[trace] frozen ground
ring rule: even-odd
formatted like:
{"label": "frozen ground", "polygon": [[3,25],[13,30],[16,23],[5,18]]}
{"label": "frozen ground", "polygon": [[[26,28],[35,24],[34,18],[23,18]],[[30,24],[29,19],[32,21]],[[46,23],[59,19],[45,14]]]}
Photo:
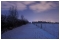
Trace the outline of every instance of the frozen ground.
{"label": "frozen ground", "polygon": [[[59,24],[48,24],[48,23],[43,23],[44,24],[36,23],[35,25],[40,28],[51,34],[51,35],[54,35],[55,37],[59,38]],[[42,25],[42,26],[41,25]],[[42,28],[41,27],[42,27]]]}
{"label": "frozen ground", "polygon": [[1,37],[3,39],[56,39],[57,37],[42,29],[41,29],[35,25],[33,24],[27,24],[25,25],[24,25],[20,27],[18,27],[14,29],[9,31],[2,34]]}

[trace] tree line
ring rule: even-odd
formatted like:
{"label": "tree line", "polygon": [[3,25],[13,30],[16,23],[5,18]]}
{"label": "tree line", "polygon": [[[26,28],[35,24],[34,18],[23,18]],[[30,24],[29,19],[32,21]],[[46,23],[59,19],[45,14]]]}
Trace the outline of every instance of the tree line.
{"label": "tree line", "polygon": [[11,7],[10,7],[9,11],[9,15],[8,16],[1,14],[1,33],[3,33],[8,30],[12,30],[12,29],[26,24],[29,23],[28,20],[24,19],[24,16],[22,14],[21,19],[18,19],[17,15],[18,17],[17,9],[13,6]]}

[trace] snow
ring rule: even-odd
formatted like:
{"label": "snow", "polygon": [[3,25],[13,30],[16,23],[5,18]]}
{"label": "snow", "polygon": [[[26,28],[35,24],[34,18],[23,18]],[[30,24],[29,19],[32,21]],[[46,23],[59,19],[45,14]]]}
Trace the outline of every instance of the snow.
{"label": "snow", "polygon": [[33,24],[27,24],[25,25],[24,25],[20,27],[18,27],[12,30],[6,32],[1,35],[1,38],[4,39],[56,39],[58,37],[56,37],[53,35],[52,35],[46,31],[42,29],[40,29],[40,28]]}
{"label": "snow", "polygon": [[[59,24],[53,24],[43,23],[42,25],[42,29],[46,31],[52,35],[53,35],[58,38],[59,38]],[[37,27],[41,28],[41,24],[40,23],[38,23],[34,25],[37,25]]]}

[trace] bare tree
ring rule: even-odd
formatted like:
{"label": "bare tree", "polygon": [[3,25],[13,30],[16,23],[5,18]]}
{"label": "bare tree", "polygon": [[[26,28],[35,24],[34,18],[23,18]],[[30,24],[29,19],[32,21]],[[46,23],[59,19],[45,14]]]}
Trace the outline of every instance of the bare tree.
{"label": "bare tree", "polygon": [[11,6],[9,12],[10,10],[10,15],[13,19],[13,17],[16,18],[17,18],[17,13],[18,15],[16,7],[12,6],[12,8]]}

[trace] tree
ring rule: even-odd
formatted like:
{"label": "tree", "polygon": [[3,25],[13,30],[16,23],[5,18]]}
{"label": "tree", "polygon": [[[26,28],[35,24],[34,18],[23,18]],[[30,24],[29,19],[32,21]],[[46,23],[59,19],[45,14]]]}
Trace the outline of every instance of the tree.
{"label": "tree", "polygon": [[1,33],[4,33],[7,29],[6,30],[7,22],[6,19],[7,21],[6,17],[7,19],[6,15],[1,15]]}
{"label": "tree", "polygon": [[7,27],[7,30],[10,30],[17,27],[28,23],[28,22],[24,17],[22,14],[21,19],[18,19],[18,15],[16,7],[12,6],[11,8],[10,6],[9,13],[11,13],[7,16],[1,15],[1,25],[2,23],[1,27],[2,26],[1,28],[4,32]]}
{"label": "tree", "polygon": [[21,19],[24,20],[24,16],[22,15],[21,14]]}
{"label": "tree", "polygon": [[10,15],[13,19],[13,17],[16,18],[17,18],[17,13],[18,15],[16,7],[12,6],[13,7],[10,7],[9,13],[10,11]]}
{"label": "tree", "polygon": [[11,8],[10,6],[9,13],[10,13],[7,18],[8,23],[7,27],[8,29],[11,28],[15,27],[16,21],[18,20],[17,17],[17,13],[18,15],[16,7],[12,6]]}

